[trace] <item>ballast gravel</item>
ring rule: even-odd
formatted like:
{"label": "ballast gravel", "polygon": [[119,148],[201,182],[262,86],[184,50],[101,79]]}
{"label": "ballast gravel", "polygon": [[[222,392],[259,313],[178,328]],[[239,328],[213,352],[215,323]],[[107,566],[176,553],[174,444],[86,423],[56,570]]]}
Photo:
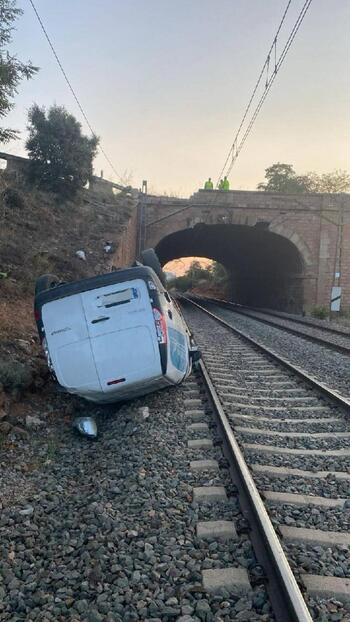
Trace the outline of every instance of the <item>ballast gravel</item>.
{"label": "ballast gravel", "polygon": [[268,508],[269,514],[275,527],[282,524],[294,527],[298,527],[312,529],[318,529],[326,531],[331,531],[348,532],[350,527],[350,501],[348,506],[340,509],[330,508],[326,509],[312,506],[298,506],[287,504],[275,504],[269,503]]}
{"label": "ballast gravel", "polygon": [[322,432],[326,433],[343,432],[349,432],[349,424],[344,420],[340,420],[336,422],[328,423],[322,423],[317,421],[317,419],[313,422],[292,422],[277,422],[272,420],[268,421],[259,421],[259,417],[250,420],[246,419],[235,418],[234,415],[231,415],[234,424],[241,427],[250,428],[254,427],[263,430],[269,430],[279,432],[292,432],[305,433],[310,435],[314,432],[318,433]]}
{"label": "ballast gravel", "polygon": [[321,345],[312,343],[295,335],[286,333],[281,329],[265,325],[254,319],[239,315],[231,311],[206,302],[205,306],[215,314],[256,340],[305,370],[330,387],[335,389],[346,397],[350,397],[350,359],[348,355],[335,352]]}
{"label": "ballast gravel", "polygon": [[334,437],[325,439],[310,436],[299,438],[300,437],[269,436],[265,434],[261,435],[255,434],[254,435],[239,431],[240,438],[242,442],[290,448],[293,449],[318,450],[328,450],[328,451],[346,448],[350,448],[350,438],[338,438]]}
{"label": "ballast gravel", "polygon": [[[21,488],[21,496],[2,496],[3,506],[0,519],[0,620],[12,622],[126,622],[137,621],[160,622],[227,622],[231,620],[267,621],[274,620],[265,589],[257,584],[247,596],[239,598],[227,593],[210,597],[202,590],[201,571],[206,568],[245,567],[253,577],[257,564],[247,533],[238,529],[238,539],[228,543],[199,540],[196,535],[197,520],[228,519],[239,523],[241,518],[236,489],[229,479],[227,469],[214,473],[192,474],[189,469],[189,461],[207,455],[225,465],[219,445],[199,455],[186,447],[189,437],[184,405],[185,387],[171,389],[114,409],[114,414],[102,414],[99,421],[100,437],[93,443],[74,434],[69,424],[60,420],[47,431],[40,432],[35,438],[36,452],[32,450],[31,439],[14,440],[10,449],[15,481],[27,478],[31,486]],[[194,506],[192,500],[192,486],[219,483],[227,488],[228,500],[226,504]],[[0,463],[6,462],[7,447],[1,448]],[[145,420],[139,410],[147,405],[150,415]]]}
{"label": "ballast gravel", "polygon": [[330,548],[315,545],[315,546],[306,545],[290,544],[283,543],[283,546],[287,553],[292,569],[298,574],[305,572],[311,574],[327,575],[344,578],[350,576],[350,563],[348,547],[342,546],[338,546]]}
{"label": "ballast gravel", "polygon": [[311,480],[293,476],[285,477],[281,478],[275,477],[270,478],[269,476],[254,473],[254,480],[259,490],[267,490],[279,492],[285,492],[317,496],[322,492],[322,496],[326,498],[343,498],[347,499],[350,495],[349,484],[349,480],[338,480],[330,475],[323,477],[322,480],[316,478]]}
{"label": "ballast gravel", "polygon": [[350,458],[341,456],[331,457],[327,457],[327,455],[308,455],[304,454],[300,455],[286,454],[267,454],[250,451],[245,453],[245,458],[248,464],[258,464],[279,466],[312,471],[337,471],[350,473]]}
{"label": "ballast gravel", "polygon": [[322,328],[315,324],[313,325],[308,324],[308,325],[293,321],[292,319],[286,318],[279,318],[275,316],[270,316],[257,312],[252,312],[248,311],[244,312],[249,318],[267,320],[274,322],[283,328],[290,328],[308,336],[324,339],[334,344],[342,346],[349,347],[350,343],[349,339],[350,335],[348,332],[341,335],[329,332],[325,332]]}

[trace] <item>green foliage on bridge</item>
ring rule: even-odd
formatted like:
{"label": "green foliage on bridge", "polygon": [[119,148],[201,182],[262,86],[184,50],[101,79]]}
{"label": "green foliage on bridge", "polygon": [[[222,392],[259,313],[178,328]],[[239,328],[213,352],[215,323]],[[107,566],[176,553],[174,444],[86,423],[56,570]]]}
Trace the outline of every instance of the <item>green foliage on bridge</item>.
{"label": "green foliage on bridge", "polygon": [[346,171],[338,170],[320,175],[314,172],[309,172],[302,175],[297,175],[292,165],[278,162],[272,165],[265,170],[265,180],[267,181],[258,184],[258,189],[268,192],[289,193],[294,194],[317,193],[340,193],[350,191],[350,176]]}

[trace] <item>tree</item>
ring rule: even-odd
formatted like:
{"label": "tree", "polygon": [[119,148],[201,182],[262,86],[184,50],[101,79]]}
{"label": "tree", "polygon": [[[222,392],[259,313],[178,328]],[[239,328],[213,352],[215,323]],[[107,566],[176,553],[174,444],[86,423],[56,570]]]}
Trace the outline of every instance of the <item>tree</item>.
{"label": "tree", "polygon": [[190,279],[193,286],[201,280],[207,280],[210,275],[210,271],[207,267],[202,267],[200,262],[197,260],[193,260],[190,265],[188,270],[186,274]]}
{"label": "tree", "polygon": [[278,162],[269,167],[265,170],[265,176],[267,183],[258,183],[258,189],[268,192],[293,193],[301,194],[302,193],[308,192],[308,181],[306,176],[297,176],[292,165]]}
{"label": "tree", "polygon": [[[15,0],[0,0],[0,118],[4,118],[14,106],[12,99],[17,92],[17,88],[21,80],[24,78],[30,79],[38,70],[29,60],[26,64],[22,62],[15,56],[10,54],[6,49],[7,45],[11,42],[12,38],[13,22],[24,12],[17,8]],[[0,127],[0,142],[6,143],[10,140],[18,137],[18,131],[8,128]]]}
{"label": "tree", "polygon": [[225,267],[221,264],[215,261],[214,261],[210,267],[211,275],[213,282],[219,284],[224,284],[226,285],[229,279],[229,275]]}
{"label": "tree", "polygon": [[95,135],[90,138],[83,135],[81,129],[81,124],[70,114],[63,107],[53,106],[47,111],[35,104],[29,110],[28,117],[29,123],[28,127],[29,135],[26,145],[30,160],[29,179],[40,186],[55,192],[75,193],[79,188],[84,187],[91,177],[93,170],[92,163],[97,151],[98,139]]}
{"label": "tree", "polygon": [[314,172],[309,172],[303,175],[297,175],[294,170],[293,166],[289,164],[277,163],[269,167],[265,171],[265,177],[268,183],[262,183],[258,184],[258,189],[270,192],[293,193],[301,194],[304,193],[338,193],[350,191],[350,176],[346,171],[338,170],[320,175]]}
{"label": "tree", "polygon": [[202,266],[198,260],[193,260],[185,274],[183,276],[177,277],[174,281],[174,285],[181,291],[206,284],[209,286],[217,285],[226,287],[229,281],[229,276],[227,271],[223,265],[214,261],[206,267]]}
{"label": "tree", "polygon": [[350,189],[350,176],[345,170],[335,170],[332,172],[319,175],[313,172],[307,173],[306,177],[309,179],[309,192],[324,193],[337,193],[348,192]]}

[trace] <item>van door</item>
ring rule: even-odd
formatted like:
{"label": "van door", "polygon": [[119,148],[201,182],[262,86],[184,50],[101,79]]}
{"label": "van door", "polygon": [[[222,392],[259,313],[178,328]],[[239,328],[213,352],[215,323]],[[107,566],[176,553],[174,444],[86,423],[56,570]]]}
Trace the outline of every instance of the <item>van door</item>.
{"label": "van door", "polygon": [[85,315],[80,294],[75,295],[45,303],[42,309],[42,318],[45,329],[45,334],[54,370],[58,381],[61,385],[74,392],[101,392],[101,384],[96,369],[92,353],[90,340],[85,319]]}
{"label": "van door", "polygon": [[122,392],[129,385],[146,383],[150,380],[162,375],[157,336],[152,309],[146,284],[142,279],[136,279],[131,281],[119,283],[88,291],[81,294],[86,321],[96,368],[103,392],[115,391],[120,388]]}

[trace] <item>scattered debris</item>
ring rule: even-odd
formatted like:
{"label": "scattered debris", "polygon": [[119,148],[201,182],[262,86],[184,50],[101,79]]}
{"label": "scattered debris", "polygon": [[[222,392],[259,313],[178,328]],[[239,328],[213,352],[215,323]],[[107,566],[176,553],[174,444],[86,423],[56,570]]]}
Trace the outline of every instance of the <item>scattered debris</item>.
{"label": "scattered debris", "polygon": [[37,416],[33,415],[27,415],[25,419],[26,427],[29,428],[37,428],[42,426],[44,422]]}
{"label": "scattered debris", "polygon": [[96,422],[94,418],[90,416],[81,416],[75,418],[73,422],[73,426],[83,435],[89,438],[93,439],[97,438],[98,431]]}
{"label": "scattered debris", "polygon": [[140,407],[139,410],[139,414],[144,418],[142,419],[147,419],[150,415],[149,407]]}
{"label": "scattered debris", "polygon": [[75,251],[77,252],[75,253],[77,257],[83,261],[86,261],[86,254],[84,250],[77,250],[79,251]]}
{"label": "scattered debris", "polygon": [[34,513],[34,509],[33,506],[29,505],[27,507],[20,510],[19,509],[19,514],[23,516],[29,516],[33,514]]}
{"label": "scattered debris", "polygon": [[104,247],[105,252],[108,254],[113,252],[113,243],[110,241],[106,241]]}

